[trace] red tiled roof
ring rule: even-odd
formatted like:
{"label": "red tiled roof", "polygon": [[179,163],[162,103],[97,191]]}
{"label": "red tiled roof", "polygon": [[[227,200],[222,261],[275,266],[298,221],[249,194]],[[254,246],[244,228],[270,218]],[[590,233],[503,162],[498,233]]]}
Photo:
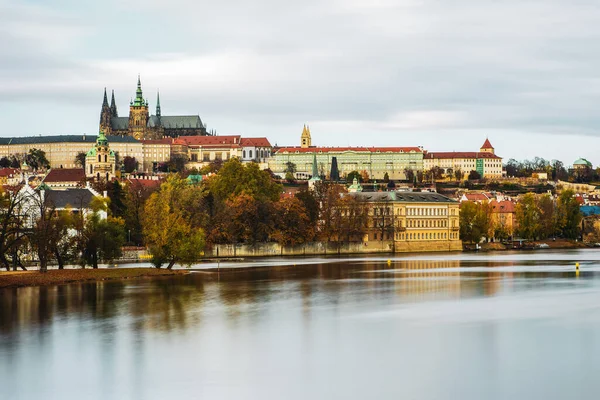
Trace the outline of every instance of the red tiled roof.
{"label": "red tiled roof", "polygon": [[18,169],[10,168],[3,168],[1,169],[0,170],[0,177],[10,177],[15,175],[18,174],[19,170]]}
{"label": "red tiled roof", "polygon": [[375,153],[379,152],[384,153],[388,152],[397,153],[422,152],[421,148],[415,147],[311,147],[307,148],[295,147],[281,147],[276,150],[276,152],[286,152],[293,153],[297,152],[302,153],[339,153],[348,151],[357,152],[366,152]]}
{"label": "red tiled roof", "polygon": [[429,159],[485,159],[498,159],[502,158],[492,153],[478,152],[429,152],[424,155],[424,158]]}
{"label": "red tiled roof", "polygon": [[492,212],[499,213],[514,213],[515,211],[515,204],[511,201],[507,200],[499,201],[494,200],[490,203],[491,209],[492,207]]}
{"label": "red tiled roof", "polygon": [[86,177],[85,172],[82,168],[58,168],[56,169],[51,169],[42,182],[48,183],[59,182],[79,182],[84,181]]}
{"label": "red tiled roof", "polygon": [[489,200],[489,197],[482,193],[465,193],[465,196],[468,201],[485,201]]}
{"label": "red tiled roof", "polygon": [[187,145],[198,145],[202,146],[213,145],[231,145],[235,146],[239,145],[240,141],[240,135],[227,135],[225,136],[180,136],[179,139],[184,141]]}
{"label": "red tiled roof", "polygon": [[489,139],[486,138],[486,141],[484,143],[481,148],[484,149],[494,149],[489,140]]}
{"label": "red tiled roof", "polygon": [[130,185],[140,187],[151,189],[160,187],[162,181],[157,179],[156,180],[152,179],[147,179],[129,178],[128,181]]}
{"label": "red tiled roof", "polygon": [[266,137],[260,137],[256,138],[241,138],[241,145],[244,146],[265,147],[272,147],[270,143]]}
{"label": "red tiled roof", "polygon": [[162,139],[144,139],[139,141],[143,143],[144,144],[170,144],[174,141],[173,140],[172,138],[164,138]]}

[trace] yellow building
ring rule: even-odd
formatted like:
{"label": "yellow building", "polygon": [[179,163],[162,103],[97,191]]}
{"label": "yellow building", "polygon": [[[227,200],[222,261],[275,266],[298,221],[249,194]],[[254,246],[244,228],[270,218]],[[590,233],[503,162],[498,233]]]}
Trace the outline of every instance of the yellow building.
{"label": "yellow building", "polygon": [[471,171],[476,171],[484,178],[498,178],[502,177],[502,158],[496,155],[493,147],[487,138],[479,152],[426,152],[423,159],[423,168],[427,171],[435,167],[442,168],[445,173],[452,174],[459,170],[463,173],[462,179],[466,179]]}
{"label": "yellow building", "polygon": [[[98,136],[82,134],[84,135],[66,135],[0,138],[0,158],[4,157],[21,156],[29,153],[29,150],[35,148],[44,151],[49,162],[51,168],[76,168],[81,166],[76,163],[76,158],[79,153],[87,153],[96,142]],[[111,149],[118,155],[121,160],[127,156],[133,157],[141,163],[143,160],[143,150],[142,143],[136,140],[132,137],[110,136],[105,137],[110,143]]]}
{"label": "yellow building", "polygon": [[146,140],[141,140],[143,147],[144,156],[142,166],[144,172],[152,172],[154,168],[155,164],[165,163],[171,160],[172,153],[171,149],[175,139],[171,138],[162,138],[164,139]]}
{"label": "yellow building", "polygon": [[390,250],[397,252],[452,251],[462,251],[462,243],[459,237],[459,206],[458,202],[440,194],[431,192],[359,192],[347,193],[368,206],[368,230],[364,240],[366,244],[372,243],[377,246],[379,242],[389,242]]}

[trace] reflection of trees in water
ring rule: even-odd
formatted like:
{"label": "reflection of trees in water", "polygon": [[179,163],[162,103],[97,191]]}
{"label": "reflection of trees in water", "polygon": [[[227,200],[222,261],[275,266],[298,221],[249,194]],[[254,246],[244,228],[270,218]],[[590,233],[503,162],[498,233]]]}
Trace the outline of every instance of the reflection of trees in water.
{"label": "reflection of trees in water", "polygon": [[204,281],[193,274],[185,276],[149,280],[143,290],[137,290],[130,293],[128,299],[128,312],[134,317],[133,328],[139,331],[145,330],[170,331],[176,329],[184,330],[190,326],[198,324],[201,318],[200,314],[204,301]]}
{"label": "reflection of trees in water", "polygon": [[65,316],[69,318],[84,320],[92,319],[110,321],[99,325],[104,333],[112,333],[115,328],[113,321],[115,317],[121,314],[134,316],[134,328],[141,329],[169,330],[177,328],[184,328],[191,322],[198,322],[198,312],[190,319],[190,310],[198,308],[203,300],[203,281],[189,276],[172,278],[159,278],[144,280],[98,282],[53,286],[1,289],[0,297],[0,334],[8,335],[19,330],[43,327],[55,318]]}
{"label": "reflection of trees in water", "polygon": [[102,282],[97,282],[67,285],[0,289],[0,332],[7,334],[19,329],[35,327],[43,327],[57,317],[67,315],[71,318],[87,319],[91,317],[96,318],[109,318],[117,314],[117,302],[123,298],[124,283],[115,281],[110,283]]}

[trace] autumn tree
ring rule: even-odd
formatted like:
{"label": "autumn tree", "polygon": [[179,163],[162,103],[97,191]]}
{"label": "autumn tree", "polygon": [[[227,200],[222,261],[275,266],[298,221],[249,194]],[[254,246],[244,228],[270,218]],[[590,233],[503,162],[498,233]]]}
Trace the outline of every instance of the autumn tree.
{"label": "autumn tree", "polygon": [[314,227],[302,201],[295,197],[282,199],[275,204],[275,228],[272,235],[277,242],[282,245],[294,245],[311,241],[314,235]]}
{"label": "autumn tree", "polygon": [[462,203],[461,202],[459,215],[460,225],[460,240],[467,241],[473,243],[479,243],[484,236],[487,239],[490,235],[491,228],[490,207],[487,203],[481,204],[467,201]]}
{"label": "autumn tree", "polygon": [[554,201],[550,195],[543,195],[537,199],[537,205],[539,212],[539,233],[540,237],[547,238],[551,236],[555,235],[557,228],[557,221],[556,217]]}
{"label": "autumn tree", "polygon": [[345,188],[339,185],[333,183],[321,181],[315,185],[315,197],[319,205],[319,212],[318,223],[316,233],[319,239],[329,241],[337,240],[342,233],[340,224],[341,220],[340,208],[341,200],[341,194],[345,192]]}
{"label": "autumn tree", "polygon": [[415,178],[415,174],[414,170],[407,168],[408,169],[404,169],[405,180],[409,182],[414,182]]}
{"label": "autumn tree", "polygon": [[571,190],[564,190],[559,196],[557,203],[557,221],[558,227],[564,238],[575,239],[580,235],[580,225],[582,217],[579,206],[575,198],[575,193]]}
{"label": "autumn tree", "polygon": [[[369,209],[367,204],[359,198],[345,194],[340,200],[338,205],[340,213],[335,213],[340,225],[340,232],[338,241],[344,241],[348,242],[353,241],[362,241],[364,236],[368,229],[369,213]],[[389,229],[394,220],[390,220],[385,229]]]}
{"label": "autumn tree", "polygon": [[23,210],[25,196],[20,191],[18,187],[6,187],[0,189],[0,264],[9,272],[11,264],[16,271],[17,266],[24,270],[26,269],[20,259],[19,255],[20,249],[26,244],[26,216]]}
{"label": "autumn tree", "polygon": [[177,263],[189,265],[198,260],[204,250],[205,240],[204,232],[201,226],[201,216],[196,215],[196,210],[203,195],[202,188],[194,185],[190,185],[181,177],[173,175],[162,184],[159,191],[152,194],[145,204],[142,222],[144,238],[152,256],[152,262],[159,269],[165,262],[169,270]]}
{"label": "autumn tree", "polygon": [[540,228],[540,211],[534,194],[530,193],[526,193],[516,205],[515,215],[518,225],[517,231],[520,237],[525,239],[534,240],[539,236]]}

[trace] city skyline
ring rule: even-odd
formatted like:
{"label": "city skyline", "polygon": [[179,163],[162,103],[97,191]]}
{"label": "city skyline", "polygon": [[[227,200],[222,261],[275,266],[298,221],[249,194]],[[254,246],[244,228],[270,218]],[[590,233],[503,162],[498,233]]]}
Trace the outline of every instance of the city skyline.
{"label": "city skyline", "polygon": [[15,2],[0,0],[0,21],[6,29],[0,32],[5,48],[0,69],[2,136],[21,136],[96,133],[104,86],[114,90],[119,109],[124,110],[135,93],[136,74],[141,74],[144,91],[152,109],[159,89],[164,114],[197,114],[216,133],[267,137],[275,145],[298,145],[303,123],[310,124],[314,146],[421,146],[430,151],[472,151],[488,136],[505,161],[511,158],[558,158],[568,165],[582,156],[599,165],[600,159],[591,149],[600,143],[597,127],[600,123],[597,107],[600,100],[599,62],[591,51],[600,32],[595,23],[600,15],[597,6],[561,1],[524,3],[511,0],[500,4],[489,1],[464,1],[450,6],[436,1],[365,2],[311,1],[284,6],[272,1],[261,1],[248,5],[225,2],[218,4],[177,0],[165,11],[158,1],[107,2],[87,5],[73,1]]}

